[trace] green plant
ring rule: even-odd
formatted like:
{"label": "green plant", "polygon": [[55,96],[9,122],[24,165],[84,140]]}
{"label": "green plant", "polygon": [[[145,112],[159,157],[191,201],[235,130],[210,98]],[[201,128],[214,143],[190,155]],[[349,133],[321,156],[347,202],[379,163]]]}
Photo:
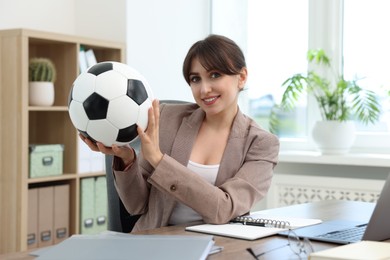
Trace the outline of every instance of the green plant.
{"label": "green plant", "polygon": [[29,62],[29,81],[39,81],[54,82],[56,78],[56,71],[55,67],[53,63],[50,59],[44,58],[31,58]]}
{"label": "green plant", "polygon": [[365,124],[374,123],[378,120],[381,112],[381,107],[377,95],[372,91],[364,89],[358,85],[357,80],[345,80],[343,76],[335,72],[331,66],[330,60],[323,49],[309,50],[307,54],[307,59],[309,63],[316,65],[317,69],[322,69],[323,72],[330,72],[332,79],[321,77],[318,73],[313,70],[309,70],[307,74],[296,74],[284,81],[282,85],[285,89],[280,103],[275,105],[271,111],[270,120],[270,131],[274,133],[278,132],[279,119],[277,115],[278,111],[292,111],[304,93],[314,96],[316,100],[323,120],[346,121],[353,119],[361,122]]}

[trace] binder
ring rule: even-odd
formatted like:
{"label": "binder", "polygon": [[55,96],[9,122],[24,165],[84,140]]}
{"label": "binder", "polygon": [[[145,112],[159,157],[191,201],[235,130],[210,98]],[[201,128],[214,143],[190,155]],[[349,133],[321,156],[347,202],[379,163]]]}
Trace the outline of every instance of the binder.
{"label": "binder", "polygon": [[60,185],[54,186],[54,213],[53,211],[54,217],[54,235],[53,233],[54,241],[54,245],[64,240],[69,237],[69,206],[70,208],[69,201],[69,184],[64,185]]}
{"label": "binder", "polygon": [[108,201],[106,185],[106,178],[105,176],[101,176],[96,178],[95,183],[95,196],[94,194],[95,202],[95,233],[99,233],[103,231],[107,230],[107,215]]}
{"label": "binder", "polygon": [[35,248],[39,247],[38,246],[38,240],[37,242],[38,234],[38,188],[28,189],[28,220],[27,241],[27,245],[28,249]]}
{"label": "binder", "polygon": [[43,247],[48,246],[53,244],[53,223],[54,225],[53,219],[54,189],[52,185],[48,187],[44,187],[38,188],[38,247]]}
{"label": "binder", "polygon": [[95,192],[95,179],[91,177],[81,179],[81,200],[80,207],[81,205],[80,214],[81,214],[80,219],[81,219],[80,226],[80,234],[94,234],[95,232],[94,227],[95,229],[95,198],[94,200]]}

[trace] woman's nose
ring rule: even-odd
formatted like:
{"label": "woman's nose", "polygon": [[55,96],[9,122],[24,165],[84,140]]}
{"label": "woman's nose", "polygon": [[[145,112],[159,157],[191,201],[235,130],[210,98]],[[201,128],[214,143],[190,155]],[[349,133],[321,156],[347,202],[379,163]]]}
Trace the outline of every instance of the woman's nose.
{"label": "woman's nose", "polygon": [[203,80],[200,87],[201,91],[201,93],[209,93],[211,91],[212,87],[212,86],[211,82],[207,81],[208,80]]}

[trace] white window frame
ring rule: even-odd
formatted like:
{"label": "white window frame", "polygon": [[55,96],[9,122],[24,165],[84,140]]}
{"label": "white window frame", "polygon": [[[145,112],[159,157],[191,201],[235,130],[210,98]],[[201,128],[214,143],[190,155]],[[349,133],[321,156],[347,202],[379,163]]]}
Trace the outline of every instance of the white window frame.
{"label": "white window frame", "polygon": [[[321,47],[328,53],[336,70],[341,70],[343,50],[343,28],[342,24],[343,20],[343,0],[309,0],[309,49],[317,48]],[[211,0],[211,33],[223,34],[233,39],[240,44],[245,53],[246,50],[246,30],[237,32],[232,29],[232,24],[223,19],[228,16],[230,21],[239,22],[241,28],[246,28],[245,19],[230,19],[232,18],[245,17],[246,14],[242,7],[248,7],[247,0]],[[308,138],[280,138],[281,146],[281,151],[312,151],[316,150],[315,145],[311,137],[311,130],[315,122],[320,119],[318,108],[315,104],[314,98],[309,97],[307,105],[307,128]],[[382,133],[358,132],[355,143],[351,150],[352,153],[358,152],[367,153],[388,153],[390,146],[390,133]],[[243,94],[240,98],[240,107],[246,114],[247,112],[249,97]],[[236,13],[239,9],[239,14]]]}

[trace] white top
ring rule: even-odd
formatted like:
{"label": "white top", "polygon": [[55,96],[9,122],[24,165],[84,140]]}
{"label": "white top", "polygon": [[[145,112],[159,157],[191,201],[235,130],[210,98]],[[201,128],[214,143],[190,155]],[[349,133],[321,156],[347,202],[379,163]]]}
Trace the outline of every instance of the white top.
{"label": "white top", "polygon": [[[191,208],[182,203],[178,202],[175,207],[171,215],[169,222],[170,225],[175,225],[195,221],[202,220],[201,216]],[[186,167],[191,170],[195,173],[204,178],[208,182],[214,186],[216,179],[219,168],[219,165],[206,165],[200,164],[190,161]]]}

